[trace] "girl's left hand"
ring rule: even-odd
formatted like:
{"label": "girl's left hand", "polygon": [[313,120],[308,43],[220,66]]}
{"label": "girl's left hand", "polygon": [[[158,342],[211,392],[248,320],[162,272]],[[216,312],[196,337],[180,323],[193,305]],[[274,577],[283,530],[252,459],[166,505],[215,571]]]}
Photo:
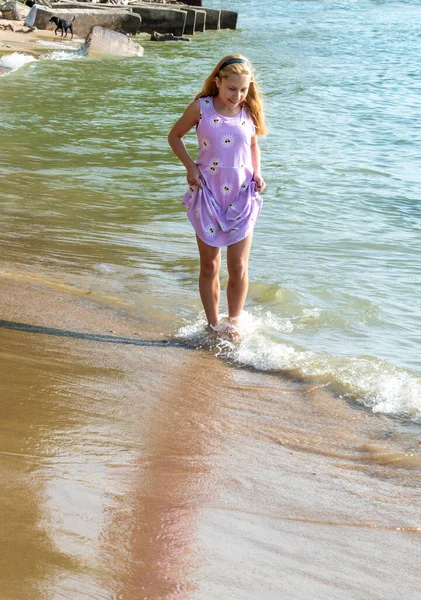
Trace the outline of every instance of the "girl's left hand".
{"label": "girl's left hand", "polygon": [[261,175],[254,174],[253,177],[253,181],[257,182],[256,183],[256,191],[259,192],[263,192],[266,187],[266,184],[264,180],[261,176]]}

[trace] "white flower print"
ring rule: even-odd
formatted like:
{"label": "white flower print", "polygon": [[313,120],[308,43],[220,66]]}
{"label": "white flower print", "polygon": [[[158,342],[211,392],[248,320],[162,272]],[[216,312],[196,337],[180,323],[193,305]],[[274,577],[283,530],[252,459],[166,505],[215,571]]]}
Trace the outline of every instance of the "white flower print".
{"label": "white flower print", "polygon": [[245,181],[241,184],[240,188],[243,190],[245,190],[247,187],[247,182]]}
{"label": "white flower print", "polygon": [[220,186],[220,191],[223,196],[226,196],[231,194],[233,190],[233,185],[227,181]]}
{"label": "white flower print", "polygon": [[235,141],[235,137],[232,135],[228,134],[221,136],[221,140],[220,142],[222,147],[227,148],[231,148],[233,145]]}
{"label": "white flower print", "polygon": [[221,159],[217,157],[212,157],[214,158],[211,158],[208,164],[207,170],[210,174],[215,175],[218,173],[219,169],[222,165],[222,161]]}
{"label": "white flower print", "polygon": [[200,148],[207,151],[211,149],[211,143],[209,139],[207,138],[203,138],[200,142]]}
{"label": "white flower print", "polygon": [[222,166],[223,162],[219,157],[212,157],[209,162],[209,166],[216,166],[214,167],[219,168]]}
{"label": "white flower print", "polygon": [[244,118],[243,117],[240,121],[240,125],[241,127],[245,127],[247,124],[247,120]]}
{"label": "white flower print", "polygon": [[233,202],[229,204],[229,209],[233,211],[235,211],[237,208],[237,206],[235,202]]}
{"label": "white flower print", "polygon": [[207,237],[213,238],[216,234],[216,225],[212,223],[209,224],[204,227],[204,231]]}
{"label": "white flower print", "polygon": [[195,214],[198,219],[200,218],[201,214],[201,206],[198,204],[195,209]]}
{"label": "white flower print", "polygon": [[205,98],[204,102],[206,105],[210,105],[210,98]]}
{"label": "white flower print", "polygon": [[242,172],[244,170],[245,166],[242,162],[241,164],[237,165],[235,168],[237,172]]}
{"label": "white flower print", "polygon": [[238,228],[236,227],[232,228],[230,231],[230,235],[233,236],[237,234],[238,232]]}
{"label": "white flower print", "polygon": [[222,119],[216,114],[215,114],[211,116],[208,121],[211,126],[215,128],[219,128],[220,127],[222,123]]}

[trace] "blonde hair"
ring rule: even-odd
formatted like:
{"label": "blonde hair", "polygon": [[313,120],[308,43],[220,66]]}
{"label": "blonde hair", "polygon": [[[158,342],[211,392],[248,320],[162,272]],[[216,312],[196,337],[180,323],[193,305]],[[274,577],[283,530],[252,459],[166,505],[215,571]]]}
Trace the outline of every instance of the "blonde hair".
{"label": "blonde hair", "polygon": [[[259,87],[254,78],[253,68],[249,60],[245,57],[239,54],[231,54],[220,60],[211,73],[206,79],[202,89],[195,99],[202,97],[213,96],[218,95],[218,88],[215,81],[216,77],[223,79],[228,77],[232,74],[247,75],[251,77],[248,93],[244,101],[244,105],[249,112],[255,125],[257,135],[264,136],[267,132],[265,122],[262,98],[262,94]],[[233,63],[226,66],[221,70],[221,67],[225,62],[239,57],[247,62]]]}

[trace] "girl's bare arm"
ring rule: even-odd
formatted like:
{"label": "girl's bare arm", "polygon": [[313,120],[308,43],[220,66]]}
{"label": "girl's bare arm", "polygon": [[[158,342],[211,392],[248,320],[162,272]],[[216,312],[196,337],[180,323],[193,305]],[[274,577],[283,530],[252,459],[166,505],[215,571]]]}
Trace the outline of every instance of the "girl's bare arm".
{"label": "girl's bare arm", "polygon": [[256,181],[256,191],[261,192],[265,189],[266,185],[264,180],[261,175],[260,149],[257,136],[253,135],[251,143],[251,149],[252,163],[254,172],[253,176],[253,180]]}
{"label": "girl's bare arm", "polygon": [[182,138],[195,126],[199,123],[200,117],[200,105],[199,100],[195,100],[188,106],[180,119],[175,123],[168,136],[168,142],[173,151],[185,167],[187,172],[187,181],[189,185],[200,185],[200,172],[197,166],[186,150],[183,139]]}

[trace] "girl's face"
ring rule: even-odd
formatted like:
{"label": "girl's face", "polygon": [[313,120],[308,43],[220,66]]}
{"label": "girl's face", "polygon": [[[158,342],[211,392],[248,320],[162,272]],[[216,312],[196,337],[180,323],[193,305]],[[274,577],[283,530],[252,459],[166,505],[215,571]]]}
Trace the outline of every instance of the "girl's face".
{"label": "girl's face", "polygon": [[228,77],[220,79],[218,76],[215,80],[218,88],[218,97],[225,106],[231,110],[240,105],[244,101],[247,96],[251,79],[251,75],[241,75],[232,73]]}

